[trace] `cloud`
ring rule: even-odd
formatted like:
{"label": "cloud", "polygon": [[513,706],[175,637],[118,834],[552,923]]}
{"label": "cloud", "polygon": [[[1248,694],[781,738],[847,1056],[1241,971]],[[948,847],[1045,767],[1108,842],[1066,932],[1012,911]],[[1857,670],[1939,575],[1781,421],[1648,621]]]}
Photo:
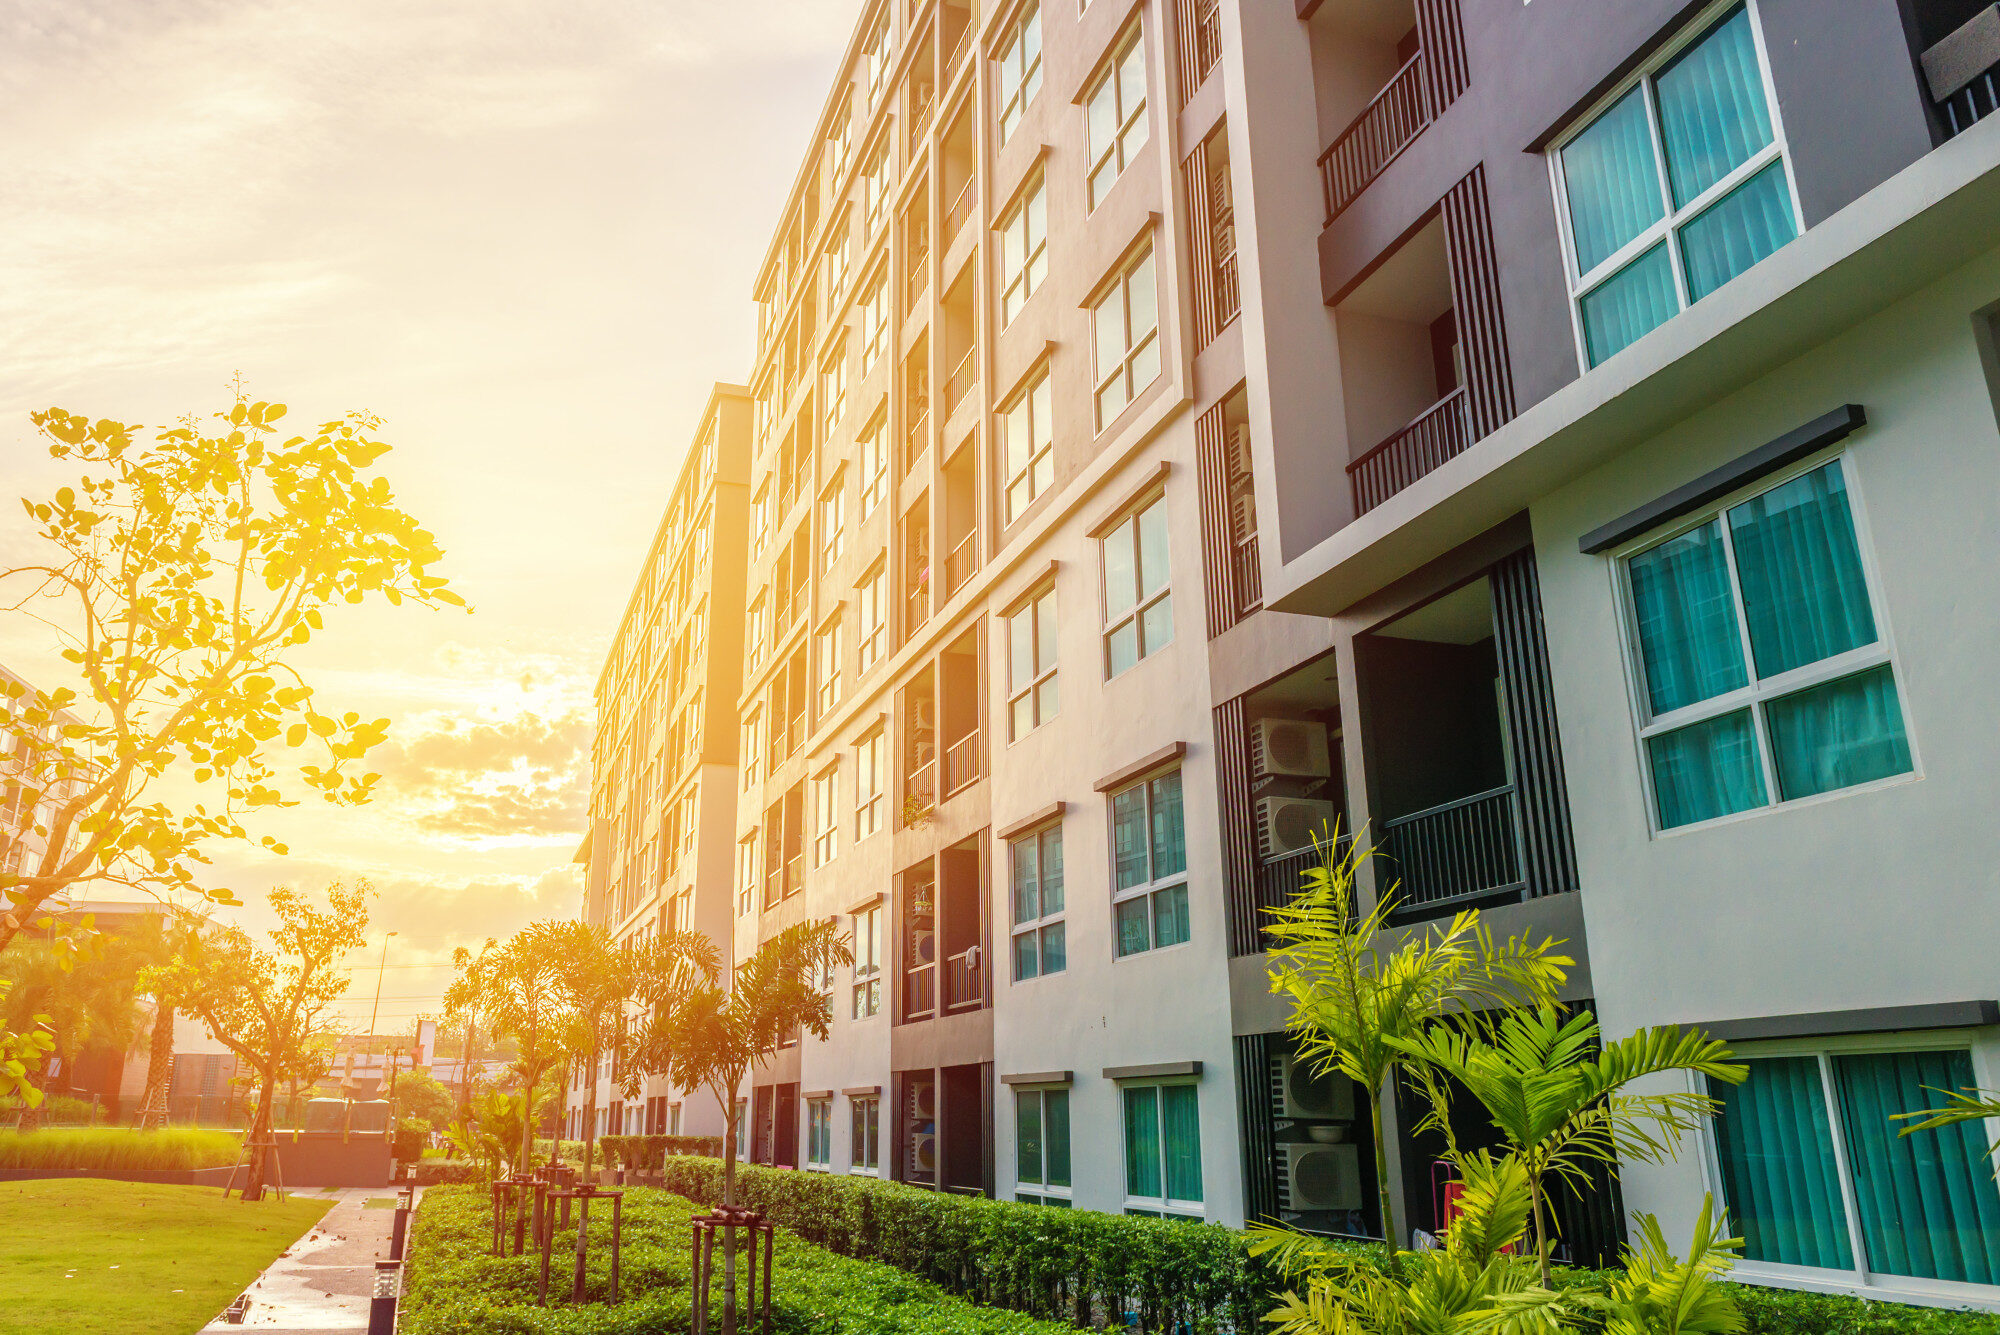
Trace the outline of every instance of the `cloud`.
{"label": "cloud", "polygon": [[456,883],[439,880],[400,880],[380,887],[374,915],[379,926],[398,932],[398,942],[421,952],[443,952],[460,945],[475,946],[489,937],[503,940],[535,920],[573,917],[580,906],[581,884],[578,868],[564,864],[532,877],[487,877]]}
{"label": "cloud", "polygon": [[491,721],[455,719],[387,750],[379,763],[386,787],[413,807],[413,823],[424,833],[462,838],[540,838],[579,835],[587,821],[589,721],[579,713],[547,720],[531,712]]}
{"label": "cloud", "polygon": [[469,722],[422,734],[397,752],[393,762],[401,772],[385,771],[407,788],[422,792],[462,781],[469,775],[524,770],[538,776],[575,775],[592,739],[589,721],[579,714],[546,721],[532,712],[497,722]]}

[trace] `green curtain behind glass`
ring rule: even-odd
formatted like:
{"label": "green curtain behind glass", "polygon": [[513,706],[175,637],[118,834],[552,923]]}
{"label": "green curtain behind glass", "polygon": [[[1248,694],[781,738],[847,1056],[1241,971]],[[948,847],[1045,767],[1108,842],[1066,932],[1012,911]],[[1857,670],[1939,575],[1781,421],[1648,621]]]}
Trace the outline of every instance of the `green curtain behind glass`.
{"label": "green curtain behind glass", "polygon": [[1996,1187],[1983,1124],[1970,1124],[1901,1136],[1892,1115],[1939,1107],[1946,1096],[1935,1091],[1968,1088],[1974,1084],[1968,1052],[1958,1050],[1836,1056],[1832,1061],[1839,1090],[1860,1225],[1870,1269],[1889,1274],[1984,1284],[2000,1283],[2000,1192]]}
{"label": "green curtain behind glass", "polygon": [[1719,523],[1712,521],[1630,558],[1628,576],[1651,710],[1657,716],[1744,687],[1748,682]]}
{"label": "green curtain behind glass", "polygon": [[1746,620],[1758,675],[1766,678],[1874,642],[1878,637],[1840,463],[1835,461],[1731,508],[1728,516],[1740,579]]}
{"label": "green curtain behind glass", "polygon": [[1112,805],[1115,883],[1120,890],[1149,881],[1145,785],[1139,784],[1115,794]]}
{"label": "green curtain behind glass", "polygon": [[1691,300],[1699,300],[1793,239],[1797,231],[1783,165],[1775,161],[1709,207],[1681,229],[1681,245]]}
{"label": "green curtain behind glass", "polygon": [[1664,215],[1658,169],[1641,88],[1636,87],[1561,151],[1564,182],[1568,199],[1579,275],[1586,275]]}
{"label": "green curtain behind glass", "polygon": [[1158,1091],[1156,1087],[1136,1087],[1123,1090],[1125,1145],[1125,1165],[1126,1193],[1128,1197],[1157,1198],[1161,1196],[1161,1172]]}
{"label": "green curtain behind glass", "polygon": [[1166,1196],[1171,1200],[1195,1202],[1203,1200],[1197,1089],[1190,1085],[1164,1086],[1160,1091],[1164,1126],[1166,1181]]}
{"label": "green curtain behind glass", "polygon": [[1043,1138],[1044,1134],[1040,1091],[1031,1090],[1016,1091],[1017,1115],[1016,1122],[1017,1160],[1016,1181],[1023,1184],[1042,1184],[1044,1180]]}
{"label": "green curtain behind glass", "polygon": [[1065,1090],[1048,1090],[1043,1094],[1045,1115],[1044,1140],[1046,1151],[1047,1185],[1052,1186],[1067,1187],[1071,1185],[1069,1113],[1069,1092]]}
{"label": "green curtain behind glass", "polygon": [[1158,880],[1185,870],[1186,866],[1181,773],[1177,770],[1151,781],[1152,833],[1152,858],[1151,879]]}
{"label": "green curtain behind glass", "polygon": [[1593,368],[1677,313],[1680,306],[1671,260],[1664,244],[1655,246],[1584,296],[1580,302],[1589,362]]}
{"label": "green curtain behind glass", "polygon": [[1660,824],[1663,830],[1765,805],[1767,798],[1749,710],[1719,716],[1648,740]]}
{"label": "green curtain behind glass", "polygon": [[1851,1238],[1841,1193],[1818,1058],[1808,1056],[1748,1060],[1749,1076],[1741,1086],[1711,1082],[1710,1092],[1722,1105],[1714,1126],[1730,1226],[1745,1238],[1745,1259],[1839,1269],[1853,1269]]}
{"label": "green curtain behind glass", "polygon": [[1747,11],[1740,7],[1655,76],[1658,109],[1668,170],[1677,209],[1684,206],[1772,141],[1772,126]]}
{"label": "green curtain behind glass", "polygon": [[1781,795],[1787,800],[1868,782],[1911,770],[1912,760],[1892,669],[1886,665],[1784,697],[1766,706]]}

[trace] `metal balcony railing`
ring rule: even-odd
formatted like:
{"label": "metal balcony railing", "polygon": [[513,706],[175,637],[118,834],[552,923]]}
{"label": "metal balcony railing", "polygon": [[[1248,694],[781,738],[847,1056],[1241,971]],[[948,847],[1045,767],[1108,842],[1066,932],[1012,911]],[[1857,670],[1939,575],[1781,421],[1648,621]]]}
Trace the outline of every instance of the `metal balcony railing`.
{"label": "metal balcony railing", "polygon": [[923,624],[928,618],[930,611],[928,579],[920,578],[919,582],[907,595],[905,629],[906,634]]}
{"label": "metal balcony railing", "polygon": [[944,1004],[946,1012],[952,1012],[978,1008],[982,1003],[981,964],[979,947],[975,946],[946,959],[944,979]]}
{"label": "metal balcony railing", "polygon": [[1385,864],[1377,871],[1386,891],[1389,881],[1398,883],[1392,892],[1399,912],[1453,904],[1522,887],[1515,786],[1507,785],[1383,822],[1380,849]]}
{"label": "metal balcony railing", "polygon": [[946,381],[945,390],[945,415],[948,420],[977,383],[978,373],[975,348],[968,348]]}
{"label": "metal balcony railing", "polygon": [[1471,442],[1464,386],[1455,389],[1398,432],[1346,466],[1357,516],[1370,510],[1466,449]]}
{"label": "metal balcony railing", "polygon": [[1436,116],[1425,73],[1425,54],[1420,50],[1399,71],[1319,158],[1325,203],[1325,221],[1330,224]]}
{"label": "metal balcony railing", "polygon": [[1219,331],[1240,315],[1240,291],[1237,254],[1232,252],[1217,260],[1214,275],[1215,297],[1215,326]]}
{"label": "metal balcony railing", "polygon": [[946,578],[946,597],[953,596],[977,570],[979,561],[978,536],[976,530],[967,534],[955,545],[947,556],[945,568]]}
{"label": "metal balcony railing", "polygon": [[969,176],[946,214],[942,227],[942,235],[947,248],[963,226],[971,217],[977,202],[977,176]]}
{"label": "metal balcony railing", "polygon": [[980,734],[976,729],[949,745],[943,754],[943,796],[948,797],[968,786],[980,777]]}
{"label": "metal balcony railing", "polygon": [[[1322,849],[1310,848],[1260,862],[1253,873],[1256,917],[1260,929],[1269,923],[1269,910],[1285,906],[1292,902],[1304,887],[1304,876],[1307,871],[1324,863],[1328,854]],[[1335,843],[1334,854],[1336,858],[1344,856],[1351,842],[1351,836],[1343,836]]]}
{"label": "metal balcony railing", "polygon": [[927,810],[935,806],[937,799],[937,762],[933,759],[924,762],[911,771],[906,782],[906,803],[912,807]]}
{"label": "metal balcony railing", "polygon": [[926,398],[920,403],[911,407],[910,426],[906,440],[905,471],[914,471],[927,452],[930,433],[930,421],[928,413],[928,402]]}
{"label": "metal balcony railing", "polygon": [[1262,597],[1258,539],[1254,536],[1236,542],[1231,556],[1233,588],[1238,616],[1242,616],[1261,607]]}

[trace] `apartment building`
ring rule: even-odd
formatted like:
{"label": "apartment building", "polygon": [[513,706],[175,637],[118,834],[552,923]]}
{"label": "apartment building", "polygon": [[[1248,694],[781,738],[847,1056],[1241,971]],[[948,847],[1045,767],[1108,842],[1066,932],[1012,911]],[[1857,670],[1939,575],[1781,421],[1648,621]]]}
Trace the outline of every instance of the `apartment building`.
{"label": "apartment building", "polygon": [[1395,1218],[1378,1219],[1366,1094],[1297,1066],[1268,982],[1259,913],[1292,892],[1325,823],[1365,829],[1380,849],[1363,896],[1393,895],[1399,928],[1479,906],[1499,933],[1552,933],[1577,961],[1565,1000],[1595,1007],[1612,1035],[1654,1023],[1702,1023],[1752,1059],[1753,1078],[1679,1160],[1603,1176],[1558,1202],[1564,1249],[1580,1263],[1614,1256],[1633,1208],[1682,1233],[1707,1191],[1729,1206],[1755,1278],[1910,1299],[1999,1305],[2000,1203],[1980,1136],[1897,1141],[1885,1127],[1939,1084],[1994,1083],[2000,997],[1976,897],[1992,883],[1990,723],[1977,688],[2000,629],[1975,592],[1991,563],[2000,287],[2000,10],[1947,0],[1783,0],[881,0],[865,5],[759,275],[732,930],[738,956],[789,922],[834,917],[851,930],[857,960],[826,980],[836,1020],[755,1076],[742,1149],[755,1160],[1074,1207],[1410,1238],[1443,1224],[1441,1149],[1398,1097],[1384,1109]]}
{"label": "apartment building", "polygon": [[[688,929],[709,934],[727,960],[731,943],[730,891],[737,762],[734,710],[742,663],[750,446],[750,401],[743,387],[719,383],[712,391],[634,587],[597,686],[590,829],[576,855],[586,869],[582,917],[628,942]],[[725,1127],[721,1109],[705,1091],[678,1091],[661,1077],[648,1077],[638,1099],[628,1101],[608,1058],[597,1069],[570,1072],[566,1134],[581,1136],[589,1081],[597,1081],[597,1133],[719,1135]]]}
{"label": "apartment building", "polygon": [[[28,680],[0,666],[0,878],[27,874],[38,867],[48,848],[49,832],[57,806],[76,792],[80,779],[69,773],[50,781],[50,766],[35,749],[49,741],[48,729],[35,729],[24,721],[23,711],[34,698],[35,688]],[[59,723],[78,722],[72,714],[61,710],[55,715]]]}

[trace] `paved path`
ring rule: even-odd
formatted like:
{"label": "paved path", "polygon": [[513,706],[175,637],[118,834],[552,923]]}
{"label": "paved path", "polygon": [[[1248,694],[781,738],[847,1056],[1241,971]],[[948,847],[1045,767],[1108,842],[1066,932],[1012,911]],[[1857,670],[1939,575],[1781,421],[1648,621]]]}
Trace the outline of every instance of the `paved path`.
{"label": "paved path", "polygon": [[323,1218],[281,1255],[247,1291],[252,1304],[242,1325],[229,1325],[217,1319],[202,1329],[204,1333],[256,1330],[266,1335],[288,1335],[292,1332],[366,1332],[376,1259],[388,1259],[394,1214],[394,1188],[336,1188],[296,1193],[308,1197],[332,1197],[337,1201]]}

